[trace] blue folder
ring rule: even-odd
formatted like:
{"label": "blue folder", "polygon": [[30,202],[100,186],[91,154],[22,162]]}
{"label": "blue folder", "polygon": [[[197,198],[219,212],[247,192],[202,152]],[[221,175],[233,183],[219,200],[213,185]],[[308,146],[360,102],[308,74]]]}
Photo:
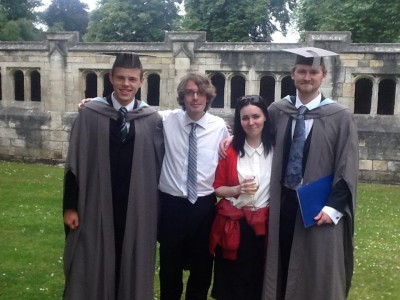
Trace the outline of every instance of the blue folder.
{"label": "blue folder", "polygon": [[332,189],[333,175],[330,175],[320,178],[301,187],[297,189],[297,193],[299,201],[299,204],[305,228],[307,228],[317,223],[314,219],[325,205],[327,201]]}

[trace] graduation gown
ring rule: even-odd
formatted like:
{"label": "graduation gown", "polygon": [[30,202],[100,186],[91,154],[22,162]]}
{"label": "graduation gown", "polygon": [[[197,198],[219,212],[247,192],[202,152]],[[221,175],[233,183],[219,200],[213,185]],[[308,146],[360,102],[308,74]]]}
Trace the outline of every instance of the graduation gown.
{"label": "graduation gown", "polygon": [[[350,287],[353,270],[353,249],[354,219],[358,173],[358,141],[356,128],[349,110],[340,104],[334,102],[330,104],[321,106],[307,113],[305,117],[314,119],[306,164],[304,170],[303,185],[330,174],[334,175],[333,185],[343,180],[347,185],[351,195],[343,208],[345,214],[337,224],[315,226],[305,229],[298,209],[296,218],[289,265],[285,300],[338,300],[346,298]],[[269,105],[269,116],[275,130],[276,140],[271,178],[271,191],[268,246],[262,299],[282,299],[282,290],[280,285],[279,234],[283,170],[282,165],[284,160],[285,146],[285,136],[289,122],[298,112],[295,107],[287,98]]]}
{"label": "graduation gown", "polygon": [[71,131],[70,142],[65,170],[75,176],[79,188],[77,206],[80,224],[76,231],[70,231],[66,240],[64,256],[65,289],[64,299],[115,299],[115,288],[118,288],[118,299],[153,299],[153,286],[155,262],[158,203],[158,192],[157,188],[163,154],[162,120],[156,110],[141,101],[138,108],[128,113],[126,118],[128,122],[134,120],[135,137],[126,213],[125,233],[122,247],[120,279],[119,287],[115,287],[115,244],[110,159],[110,119],[118,119],[118,113],[112,106],[93,100],[85,106],[76,119]]}

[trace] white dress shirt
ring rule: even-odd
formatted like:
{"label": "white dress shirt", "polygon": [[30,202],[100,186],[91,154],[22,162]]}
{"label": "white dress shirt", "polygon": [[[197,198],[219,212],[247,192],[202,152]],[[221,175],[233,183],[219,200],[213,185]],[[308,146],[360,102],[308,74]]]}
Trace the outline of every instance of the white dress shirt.
{"label": "white dress shirt", "polygon": [[273,153],[271,148],[271,150],[266,157],[264,154],[264,148],[262,144],[254,150],[245,140],[244,151],[245,155],[242,157],[238,156],[237,169],[239,182],[241,182],[248,176],[255,176],[259,187],[257,191],[253,196],[249,194],[241,194],[238,198],[232,197],[227,198],[235,207],[240,208],[244,206],[253,206],[256,208],[261,208],[269,206],[270,192],[270,185],[272,162]]}
{"label": "white dress shirt", "polygon": [[[329,215],[329,216],[334,223],[335,224],[337,224],[343,215],[342,213],[331,207],[327,206],[326,206],[321,210],[324,212]],[[321,101],[322,97],[321,93],[319,93],[319,95],[311,101],[305,105],[308,109],[308,110],[312,110],[318,107]],[[313,119],[307,119],[306,121],[305,119],[305,124],[306,138],[307,138],[310,132],[313,125]],[[304,105],[299,98],[296,95],[296,101],[295,105],[297,109],[302,105]],[[292,135],[293,135],[295,124],[295,118],[292,123]]]}
{"label": "white dress shirt", "polygon": [[[185,111],[180,109],[169,111],[163,111],[159,113],[163,118],[163,122],[165,151],[159,184],[160,191],[179,197],[187,197],[187,180],[188,158],[189,134],[191,129],[191,125],[194,121],[189,118]],[[214,192],[213,184],[218,160],[218,147],[221,140],[229,136],[225,122],[222,118],[206,113],[203,117],[195,123],[199,124],[196,129],[198,150],[197,153],[197,192],[199,197],[209,195]]]}
{"label": "white dress shirt", "polygon": [[[120,111],[119,110],[122,106],[116,99],[114,96],[114,91],[111,95],[111,98],[113,106],[116,111]],[[126,104],[125,108],[126,108],[128,112],[133,110],[135,103],[135,97],[127,106]],[[129,133],[130,126],[130,122],[126,122],[127,128]]]}

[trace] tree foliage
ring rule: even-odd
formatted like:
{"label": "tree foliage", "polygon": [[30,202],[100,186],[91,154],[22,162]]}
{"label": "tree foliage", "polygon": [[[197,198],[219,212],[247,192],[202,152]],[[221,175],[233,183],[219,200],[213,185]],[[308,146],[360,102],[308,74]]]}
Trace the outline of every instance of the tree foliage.
{"label": "tree foliage", "polygon": [[34,11],[35,8],[42,6],[42,0],[0,0],[0,6],[5,14],[6,18],[9,20],[25,19],[32,20],[36,20],[36,15]]}
{"label": "tree foliage", "polygon": [[88,25],[89,19],[87,10],[88,8],[87,4],[83,3],[79,0],[53,0],[53,1],[46,11],[43,14],[43,19],[49,28],[49,30],[57,30],[74,31],[78,31],[82,37],[86,33]]}
{"label": "tree foliage", "polygon": [[327,0],[323,1],[313,0],[301,0],[295,10],[294,17],[296,25],[299,31],[351,31],[353,41],[358,43],[362,42],[387,43],[400,42],[400,0],[365,0],[361,1],[355,0]]}
{"label": "tree foliage", "polygon": [[264,41],[268,42],[271,41],[271,35],[280,27],[283,33],[286,33],[289,22],[289,12],[297,0],[185,0],[185,5],[186,15],[183,22],[183,28],[189,30],[195,30],[206,31],[208,41],[229,41],[233,42]]}
{"label": "tree foliage", "polygon": [[158,41],[162,41],[164,37],[164,32],[170,30],[174,30],[174,25],[178,18],[178,9],[176,5],[176,1],[170,0],[149,0],[145,1],[131,0],[102,0],[100,4],[99,8],[92,13],[89,23],[88,31],[84,38],[85,41],[99,41],[103,42],[120,41],[128,42],[133,41],[139,42]]}
{"label": "tree foliage", "polygon": [[41,40],[42,36],[41,31],[34,27],[34,24],[37,19],[37,15],[33,9],[42,5],[41,0],[0,0],[0,40],[5,41],[18,41]]}

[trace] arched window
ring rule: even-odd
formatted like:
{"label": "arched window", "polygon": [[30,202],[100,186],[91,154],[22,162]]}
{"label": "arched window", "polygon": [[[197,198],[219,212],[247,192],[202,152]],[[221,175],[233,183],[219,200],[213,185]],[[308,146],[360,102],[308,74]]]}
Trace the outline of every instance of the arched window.
{"label": "arched window", "polygon": [[157,74],[150,74],[147,79],[148,86],[147,99],[148,104],[154,106],[159,106],[160,98],[160,76]]}
{"label": "arched window", "polygon": [[22,71],[19,70],[14,73],[14,88],[15,88],[14,92],[14,96],[16,101],[24,101],[24,75]]}
{"label": "arched window", "polygon": [[236,75],[232,77],[231,82],[231,108],[235,108],[238,98],[245,95],[245,80],[242,76],[238,75]]}
{"label": "arched window", "polygon": [[106,73],[103,77],[103,87],[104,85],[103,94],[102,96],[105,97],[111,95],[113,91],[113,87],[110,81],[109,76],[110,73]]}
{"label": "arched window", "polygon": [[275,79],[271,76],[263,76],[260,81],[260,96],[265,100],[266,100],[267,105],[268,105],[274,101],[275,93]]}
{"label": "arched window", "polygon": [[372,88],[373,84],[371,80],[366,78],[362,78],[358,80],[357,80],[355,84],[355,94],[354,99],[355,97],[354,113],[357,114],[370,114],[371,108]]}
{"label": "arched window", "polygon": [[224,106],[224,100],[225,82],[225,78],[222,74],[218,73],[216,73],[211,77],[211,81],[214,86],[216,89],[216,96],[213,101],[211,107],[216,108],[223,108]]}
{"label": "arched window", "polygon": [[86,85],[85,94],[85,98],[92,98],[97,97],[97,76],[95,73],[91,72],[86,75]]}
{"label": "arched window", "polygon": [[296,95],[296,87],[295,87],[293,79],[292,80],[291,76],[287,76],[282,79],[281,90],[281,98],[282,98],[288,95],[292,96]]}
{"label": "arched window", "polygon": [[37,71],[33,71],[31,74],[31,101],[35,101],[40,102],[41,100],[41,76],[39,72]]}
{"label": "arched window", "polygon": [[381,81],[379,85],[378,100],[377,114],[382,115],[394,115],[395,97],[396,84],[394,80],[390,79],[385,79]]}

